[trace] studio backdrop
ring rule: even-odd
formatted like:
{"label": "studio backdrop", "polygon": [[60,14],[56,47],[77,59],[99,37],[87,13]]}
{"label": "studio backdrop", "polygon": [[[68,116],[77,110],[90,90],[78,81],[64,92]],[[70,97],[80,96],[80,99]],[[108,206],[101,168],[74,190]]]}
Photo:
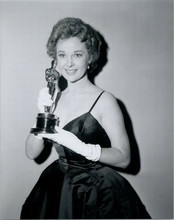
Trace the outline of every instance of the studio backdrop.
{"label": "studio backdrop", "polygon": [[46,52],[46,43],[53,25],[60,19],[69,16],[78,17],[90,24],[99,31],[107,43],[108,48],[107,61],[102,71],[95,79],[95,84],[105,90],[114,94],[117,98],[122,110],[131,131],[132,140],[138,149],[140,161],[135,156],[134,160],[135,168],[134,173],[122,173],[130,182],[141,198],[152,218],[173,218],[173,193],[172,189],[173,183],[173,168],[172,161],[173,157],[172,146],[172,61],[172,44],[173,40],[172,33],[173,20],[172,16],[173,10],[172,0],[150,0],[80,1],[4,1],[0,0],[0,40],[1,106],[1,135],[0,158],[0,219],[19,219],[22,205],[44,168],[57,158],[54,149],[48,160],[40,165],[28,159],[25,155],[25,141],[30,129],[33,125],[38,112],[37,105],[37,100],[40,89],[46,86],[45,77],[45,69],[49,67],[51,61]]}

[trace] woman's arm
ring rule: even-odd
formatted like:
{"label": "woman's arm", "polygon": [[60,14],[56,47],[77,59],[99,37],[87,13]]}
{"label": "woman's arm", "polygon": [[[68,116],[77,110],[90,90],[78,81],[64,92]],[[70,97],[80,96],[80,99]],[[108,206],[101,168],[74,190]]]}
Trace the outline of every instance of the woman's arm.
{"label": "woman's arm", "polygon": [[110,139],[112,148],[102,148],[101,156],[100,157],[99,161],[106,164],[111,165],[116,167],[125,168],[129,165],[130,161],[130,146],[128,136],[125,128],[123,116],[116,99],[113,95],[107,92],[105,92],[101,97],[96,106],[98,110],[99,109],[101,117],[102,126]]}
{"label": "woman's arm", "polygon": [[[38,137],[33,134],[29,134],[26,141],[26,145],[25,150],[26,148],[26,154],[29,159],[35,159],[43,152],[45,144],[43,139]],[[40,89],[38,100],[38,106],[39,112],[44,113],[44,106],[51,106],[53,102],[53,101],[50,94],[49,95],[48,89],[47,87]],[[58,90],[58,88],[56,91],[56,95]],[[33,126],[33,127],[34,128],[36,125]]]}
{"label": "woman's arm", "polygon": [[29,134],[26,141],[25,148],[26,156],[30,159],[35,159],[40,155],[44,148],[44,141],[43,139],[38,137],[33,134]]}

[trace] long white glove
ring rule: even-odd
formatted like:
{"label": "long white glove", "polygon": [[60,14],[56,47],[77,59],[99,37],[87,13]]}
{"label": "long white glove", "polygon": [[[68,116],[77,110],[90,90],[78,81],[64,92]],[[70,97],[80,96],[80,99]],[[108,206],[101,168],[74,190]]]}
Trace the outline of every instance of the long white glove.
{"label": "long white glove", "polygon": [[83,142],[76,136],[72,133],[56,126],[55,130],[56,128],[57,133],[53,134],[38,134],[39,137],[47,138],[70,149],[79,154],[80,154],[85,157],[89,160],[96,161],[98,161],[101,155],[101,149],[100,145],[88,144],[87,144]]}
{"label": "long white glove", "polygon": [[52,106],[54,101],[55,101],[55,99],[59,90],[57,87],[53,97],[51,97],[50,93],[49,95],[49,91],[48,87],[45,87],[41,89],[39,93],[38,101],[37,105],[39,109],[40,112],[42,113],[46,112],[43,110],[45,110],[45,106]]}
{"label": "long white glove", "polygon": [[48,91],[49,90],[46,86],[45,88],[42,88],[39,93],[38,101],[37,105],[39,109],[40,112],[43,113],[44,113],[44,106],[52,106],[53,102],[53,99],[52,101],[51,96]]}

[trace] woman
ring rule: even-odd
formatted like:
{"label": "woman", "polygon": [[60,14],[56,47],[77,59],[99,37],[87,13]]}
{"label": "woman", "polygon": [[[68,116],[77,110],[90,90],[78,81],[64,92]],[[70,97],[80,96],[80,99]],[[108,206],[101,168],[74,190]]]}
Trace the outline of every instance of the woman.
{"label": "woman", "polygon": [[[48,54],[58,62],[57,69],[59,73],[66,79],[68,86],[64,91],[59,92],[60,97],[55,109],[54,113],[60,120],[59,125],[56,129],[57,133],[53,134],[39,134],[38,136],[28,135],[27,143],[34,139],[34,145],[26,144],[26,154],[31,159],[37,159],[48,145],[52,142],[60,158],[54,162],[44,170],[40,178],[27,199],[22,209],[21,218],[47,218],[62,219],[69,218],[73,219],[78,218],[105,218],[109,219],[114,218],[150,218],[150,217],[135,191],[127,181],[121,176],[117,172],[113,167],[126,168],[130,162],[130,149],[128,137],[125,128],[122,115],[115,97],[111,93],[104,91],[93,84],[89,81],[88,76],[94,72],[100,53],[101,41],[97,32],[90,26],[79,19],[75,18],[66,18],[61,20],[54,26],[47,44]],[[53,102],[46,88],[40,92],[38,103],[40,111],[43,112],[44,106],[51,106]]]}

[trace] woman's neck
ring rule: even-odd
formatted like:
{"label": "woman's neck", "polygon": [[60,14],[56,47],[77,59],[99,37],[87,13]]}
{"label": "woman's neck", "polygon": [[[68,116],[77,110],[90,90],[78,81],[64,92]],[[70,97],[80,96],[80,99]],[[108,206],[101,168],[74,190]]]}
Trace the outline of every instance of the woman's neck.
{"label": "woman's neck", "polygon": [[85,76],[76,82],[73,83],[69,82],[68,81],[68,85],[67,92],[76,93],[78,93],[84,91],[90,87],[91,85],[91,83],[88,78],[86,74]]}

